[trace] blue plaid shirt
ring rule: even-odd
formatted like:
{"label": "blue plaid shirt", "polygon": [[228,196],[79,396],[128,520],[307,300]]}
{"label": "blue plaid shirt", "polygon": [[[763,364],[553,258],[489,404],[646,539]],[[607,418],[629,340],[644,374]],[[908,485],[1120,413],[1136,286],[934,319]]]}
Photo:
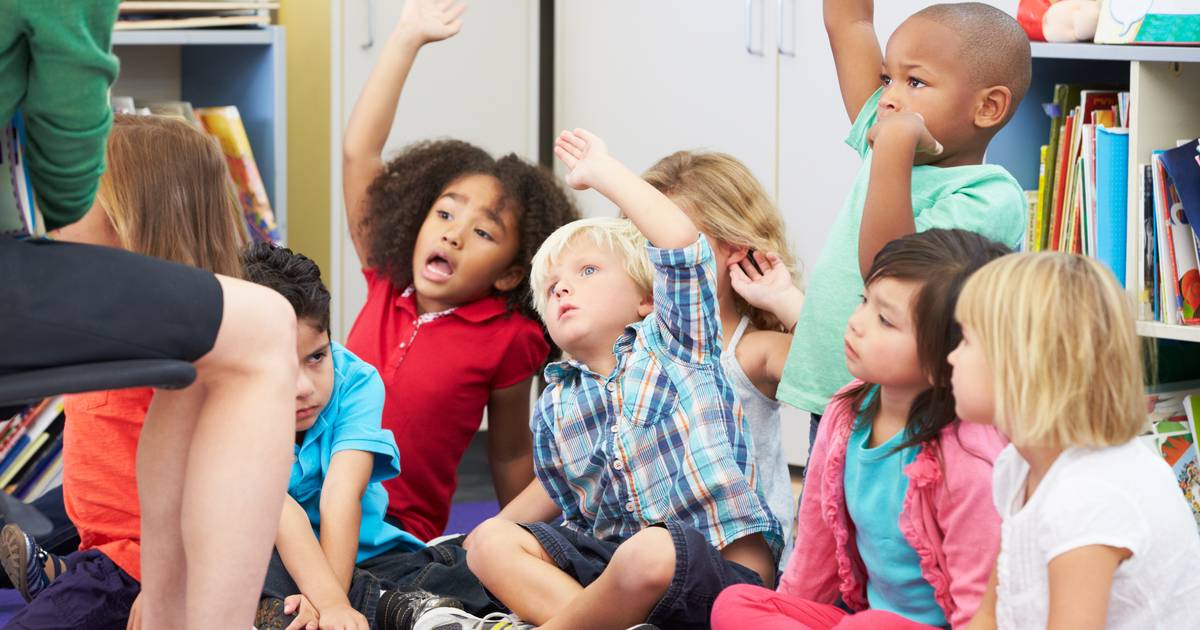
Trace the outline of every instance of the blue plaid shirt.
{"label": "blue plaid shirt", "polygon": [[549,385],[540,398],[531,423],[534,438],[535,472],[552,499],[561,507],[566,525],[597,538],[622,540],[651,525],[675,520],[700,530],[718,550],[746,535],[762,533],[777,557],[782,547],[781,527],[756,488],[748,426],[719,362],[722,338],[716,295],[715,262],[704,237],[683,249],[646,248],[654,268],[654,313],[627,328],[613,347],[618,363],[610,375],[602,376],[576,361],[556,362],[545,369]]}

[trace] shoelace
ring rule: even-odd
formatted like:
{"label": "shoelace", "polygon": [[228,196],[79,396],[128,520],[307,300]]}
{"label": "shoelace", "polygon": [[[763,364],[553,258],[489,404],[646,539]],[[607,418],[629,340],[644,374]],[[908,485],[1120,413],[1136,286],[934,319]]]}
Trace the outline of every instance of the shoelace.
{"label": "shoelace", "polygon": [[530,624],[524,622],[514,615],[498,612],[493,612],[481,618],[476,628],[491,630],[522,630],[534,627]]}

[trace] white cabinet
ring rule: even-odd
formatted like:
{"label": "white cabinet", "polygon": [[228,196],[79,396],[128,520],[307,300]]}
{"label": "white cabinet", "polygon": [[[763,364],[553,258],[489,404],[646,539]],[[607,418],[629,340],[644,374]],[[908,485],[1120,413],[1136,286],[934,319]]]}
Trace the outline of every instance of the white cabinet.
{"label": "white cabinet", "polygon": [[[384,157],[415,141],[449,136],[474,143],[497,155],[513,152],[528,159],[537,159],[538,7],[537,0],[465,1],[464,30],[449,40],[429,45],[421,50],[405,87]],[[341,135],[357,97],[398,20],[403,3],[399,0],[335,0],[333,7],[334,36],[332,149],[334,167],[331,206],[334,269],[326,276],[334,291],[333,336],[343,340],[365,300],[365,283],[346,228],[340,176]]]}
{"label": "white cabinet", "polygon": [[[602,2],[566,1],[556,3],[555,28],[555,128],[585,127],[605,139],[611,152],[638,173],[666,155],[679,149],[706,149],[724,151],[741,158],[771,191],[775,181],[776,110],[775,95],[776,66],[773,0],[749,0],[742,2],[703,0],[606,0]],[[614,214],[616,209],[592,190],[577,197],[586,215]]]}

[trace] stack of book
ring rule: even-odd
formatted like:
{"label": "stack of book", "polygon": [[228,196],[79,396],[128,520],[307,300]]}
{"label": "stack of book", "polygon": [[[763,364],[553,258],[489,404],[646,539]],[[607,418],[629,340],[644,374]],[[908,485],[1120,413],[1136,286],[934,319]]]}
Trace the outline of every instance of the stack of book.
{"label": "stack of book", "polygon": [[62,457],[63,432],[65,420],[63,412],[64,402],[63,397],[55,397],[30,406],[14,416],[0,423],[0,488],[18,499],[29,502],[39,497],[47,491],[61,484],[63,462]]}
{"label": "stack of book", "polygon": [[264,26],[271,23],[271,11],[280,8],[276,0],[151,0],[147,1],[122,1],[119,5],[119,15],[114,30],[184,29],[189,28],[222,28],[248,26]]}
{"label": "stack of book", "polygon": [[234,106],[194,108],[191,103],[184,101],[136,101],[129,97],[116,96],[112,100],[114,112],[169,116],[182,119],[211,135],[218,141],[226,158],[231,177],[231,188],[241,206],[251,238],[257,242],[275,242],[279,240],[279,232],[271,205],[238,109]]}
{"label": "stack of book", "polygon": [[1031,207],[1026,241],[1029,251],[1052,250],[1094,256],[1107,264],[1121,282],[1125,281],[1126,213],[1129,150],[1128,146],[1129,92],[1111,89],[1092,89],[1076,84],[1055,85],[1054,102],[1045,106],[1051,120],[1048,144],[1042,147],[1037,196]]}
{"label": "stack of book", "polygon": [[1151,388],[1147,395],[1152,406],[1142,441],[1169,464],[1175,474],[1180,489],[1192,510],[1198,528],[1200,528],[1200,443],[1197,439],[1200,416],[1200,382],[1187,382],[1163,384]]}
{"label": "stack of book", "polygon": [[45,228],[34,194],[28,167],[25,160],[25,132],[21,114],[17,113],[0,131],[0,195],[0,237],[25,237],[44,234]]}
{"label": "stack of book", "polygon": [[1197,140],[1179,141],[1175,149],[1153,151],[1150,164],[1138,164],[1137,199],[1141,200],[1140,208],[1130,208],[1141,215],[1142,225],[1139,235],[1140,256],[1138,260],[1137,286],[1141,319],[1179,325],[1200,325],[1200,236],[1196,231],[1200,224],[1200,152]]}

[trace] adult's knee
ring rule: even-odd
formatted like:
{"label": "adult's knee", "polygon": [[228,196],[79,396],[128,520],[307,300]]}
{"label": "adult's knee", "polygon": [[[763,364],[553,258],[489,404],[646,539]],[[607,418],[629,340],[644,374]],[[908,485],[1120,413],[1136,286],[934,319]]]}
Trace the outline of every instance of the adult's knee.
{"label": "adult's knee", "polygon": [[676,567],[676,556],[674,543],[669,532],[661,527],[651,527],[639,532],[618,547],[609,564],[608,569],[614,571],[620,588],[624,591],[637,594],[646,593],[665,593],[674,578]]}

